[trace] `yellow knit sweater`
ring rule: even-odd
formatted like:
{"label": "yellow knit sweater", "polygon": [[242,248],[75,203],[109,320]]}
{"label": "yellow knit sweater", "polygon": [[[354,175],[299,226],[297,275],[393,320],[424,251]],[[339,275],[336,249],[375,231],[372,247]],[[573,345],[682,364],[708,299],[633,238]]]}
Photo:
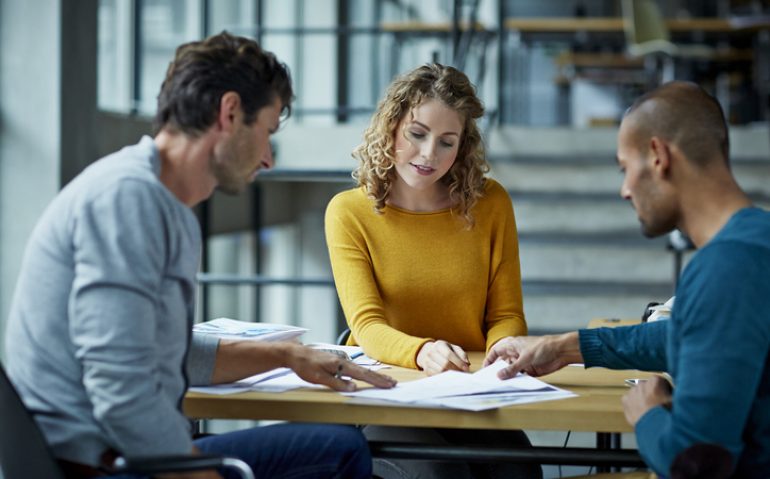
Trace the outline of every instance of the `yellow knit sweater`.
{"label": "yellow knit sweater", "polygon": [[359,344],[368,356],[387,363],[416,368],[416,354],[426,341],[442,339],[471,351],[486,350],[502,337],[527,334],[523,310],[517,235],[513,209],[507,192],[495,180],[487,179],[484,194],[473,209],[475,224],[469,231],[464,220],[449,209],[426,213],[411,212],[387,205],[381,215],[374,212],[373,204],[361,187],[336,194],[327,207],[325,221],[326,238],[337,291],[352,334],[349,344]]}

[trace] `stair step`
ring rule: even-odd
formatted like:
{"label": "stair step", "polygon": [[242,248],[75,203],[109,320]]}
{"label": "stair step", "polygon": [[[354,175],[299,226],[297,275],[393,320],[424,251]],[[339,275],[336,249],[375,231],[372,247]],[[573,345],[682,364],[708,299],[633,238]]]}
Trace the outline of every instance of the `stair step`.
{"label": "stair step", "polygon": [[670,292],[663,291],[657,292],[663,294],[651,294],[647,291],[619,296],[615,296],[603,294],[576,296],[566,296],[558,294],[542,295],[524,295],[524,309],[529,331],[531,335],[557,333],[585,328],[591,319],[600,318],[612,318],[631,319],[640,318],[643,311],[647,304],[652,301],[663,302],[671,296]]}
{"label": "stair step", "polygon": [[[601,245],[524,244],[519,248],[522,274],[523,279],[584,281],[588,280],[609,281],[671,281],[674,273],[674,254],[664,248],[657,249],[647,247],[635,248],[607,244]],[[685,264],[691,255],[685,254]]]}
{"label": "stair step", "polygon": [[618,297],[635,296],[658,297],[667,297],[673,295],[674,290],[672,281],[614,281],[592,280],[551,280],[530,279],[522,281],[522,289],[525,298],[529,296],[546,296],[557,295],[561,297],[579,297],[583,298],[596,297],[602,298],[612,296]]}

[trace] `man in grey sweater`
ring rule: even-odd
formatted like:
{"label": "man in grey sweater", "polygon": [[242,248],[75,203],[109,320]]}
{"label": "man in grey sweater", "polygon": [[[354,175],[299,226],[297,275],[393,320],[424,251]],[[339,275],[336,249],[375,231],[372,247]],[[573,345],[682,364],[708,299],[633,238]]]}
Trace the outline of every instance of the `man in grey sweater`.
{"label": "man in grey sweater", "polygon": [[342,426],[281,425],[236,432],[193,441],[181,405],[187,385],[228,382],[280,366],[290,367],[304,379],[340,390],[353,390],[353,383],[339,378],[338,371],[381,387],[392,387],[394,381],[333,356],[291,343],[228,342],[192,335],[195,282],[201,243],[199,226],[190,208],[208,198],[216,188],[232,194],[244,190],[261,168],[271,168],[273,161],[268,140],[289,112],[293,93],[288,71],[272,54],[261,49],[255,42],[224,33],[179,47],[158,96],[157,134],[95,162],[61,191],[39,220],[26,249],[6,331],[7,371],[69,477],[99,477],[115,454],[130,456],[208,452],[238,456],[251,465],[258,477],[369,477],[372,465],[365,440],[355,428]]}

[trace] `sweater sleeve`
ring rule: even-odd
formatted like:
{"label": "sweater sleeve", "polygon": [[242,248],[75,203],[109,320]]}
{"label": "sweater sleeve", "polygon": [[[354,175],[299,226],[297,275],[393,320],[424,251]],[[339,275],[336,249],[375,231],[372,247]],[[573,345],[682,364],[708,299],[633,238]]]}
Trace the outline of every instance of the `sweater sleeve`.
{"label": "sweater sleeve", "polygon": [[207,334],[201,334],[193,332],[192,338],[186,364],[188,378],[190,386],[203,386],[210,385],[213,372],[215,365],[217,352],[219,344],[219,340],[216,336]]}
{"label": "sweater sleeve", "polygon": [[104,192],[86,206],[74,223],[75,276],[69,304],[69,333],[83,371],[83,383],[93,409],[93,414],[116,449],[128,456],[189,453],[192,448],[188,422],[176,405],[157,390],[163,387],[158,374],[155,334],[158,322],[162,320],[156,299],[168,250],[166,224],[157,193],[138,181],[124,181],[116,189]]}
{"label": "sweater sleeve", "polygon": [[580,348],[586,367],[603,367],[615,369],[636,369],[650,371],[667,371],[667,364],[666,345],[668,334],[669,321],[658,321],[639,325],[611,328],[584,329],[579,331]]}
{"label": "sweater sleeve", "polygon": [[635,426],[640,453],[648,464],[659,473],[665,474],[678,453],[697,443],[711,443],[720,445],[732,453],[735,464],[743,449],[743,436],[762,376],[770,342],[770,304],[765,296],[768,288],[767,272],[770,265],[767,254],[762,254],[757,247],[722,242],[708,246],[699,252],[698,263],[687,269],[681,280],[672,319],[677,330],[678,353],[671,368],[676,373],[673,405],[670,411],[660,407],[648,411]]}
{"label": "sweater sleeve", "polygon": [[422,345],[433,339],[415,337],[402,332],[389,325],[386,319],[384,304],[375,280],[370,253],[363,236],[362,226],[347,210],[338,196],[329,203],[325,217],[325,232],[335,284],[344,313],[351,331],[352,343],[360,345],[368,356],[386,363],[417,369],[416,356]]}
{"label": "sweater sleeve", "polygon": [[505,190],[495,182],[490,187],[489,194],[494,196],[492,214],[498,214],[502,216],[501,226],[492,240],[492,252],[489,287],[487,294],[485,320],[486,332],[486,347],[488,351],[498,340],[508,336],[527,335],[527,325],[524,316],[518,240],[514,213],[510,198]]}

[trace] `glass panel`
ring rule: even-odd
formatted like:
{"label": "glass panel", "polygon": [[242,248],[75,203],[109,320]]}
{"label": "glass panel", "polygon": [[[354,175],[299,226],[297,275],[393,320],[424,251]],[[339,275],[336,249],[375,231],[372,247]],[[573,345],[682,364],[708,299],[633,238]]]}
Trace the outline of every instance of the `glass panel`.
{"label": "glass panel", "polygon": [[257,12],[255,0],[209,0],[208,34],[215,34],[225,30],[234,34],[251,37],[255,37],[256,31]]}
{"label": "glass panel", "polygon": [[97,63],[98,99],[98,108],[116,111],[129,111],[131,107],[131,81],[132,77],[131,58],[131,14],[132,2],[123,0],[100,0],[98,10],[98,41],[97,45],[98,55]]}
{"label": "glass panel", "polygon": [[156,109],[156,98],[169,63],[173,57],[176,47],[183,43],[198,39],[201,35],[201,0],[192,1],[178,0],[142,0],[141,5],[140,18],[141,26],[140,51],[141,55],[139,69],[140,74],[139,97],[139,103],[138,108],[141,113],[152,115]]}

